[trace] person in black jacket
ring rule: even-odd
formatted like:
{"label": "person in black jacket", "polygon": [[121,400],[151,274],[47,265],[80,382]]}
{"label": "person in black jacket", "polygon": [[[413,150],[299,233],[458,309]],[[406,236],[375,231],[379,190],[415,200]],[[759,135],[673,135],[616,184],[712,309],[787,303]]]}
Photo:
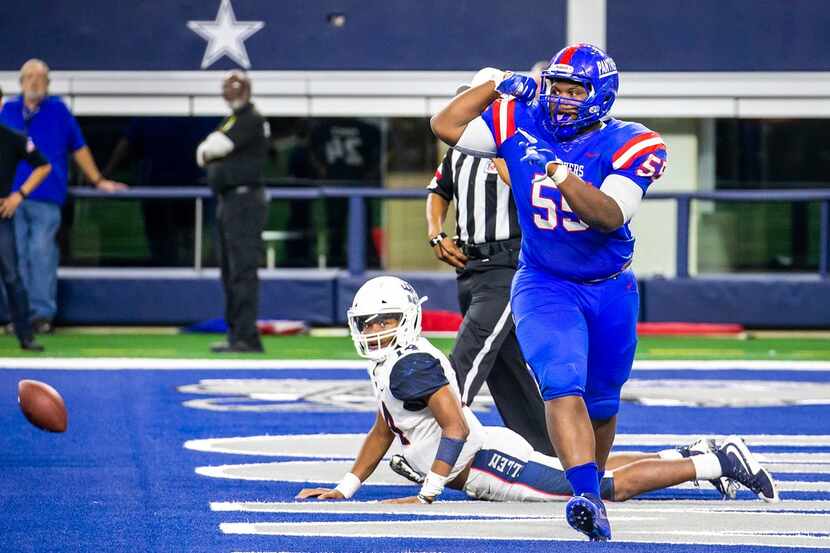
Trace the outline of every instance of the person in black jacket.
{"label": "person in black jacket", "polygon": [[232,112],[197,148],[197,163],[206,169],[208,182],[218,200],[216,213],[220,252],[222,281],[226,298],[225,318],[228,325],[228,341],[212,345],[211,350],[216,353],[264,352],[256,323],[259,295],[258,267],[264,249],[261,235],[266,222],[268,204],[262,181],[264,167],[267,160],[270,132],[267,122],[251,103],[251,82],[244,72],[236,70],[228,73],[223,82],[222,93]]}
{"label": "person in black jacket", "polygon": [[[0,273],[14,330],[22,349],[37,352],[45,350],[34,338],[32,325],[29,319],[29,305],[28,296],[22,280],[19,267],[13,218],[16,210],[32,191],[44,180],[51,170],[51,166],[29,138],[0,123]],[[16,192],[11,190],[17,166],[22,160],[34,169]],[[2,93],[0,89],[0,105],[2,102]]]}

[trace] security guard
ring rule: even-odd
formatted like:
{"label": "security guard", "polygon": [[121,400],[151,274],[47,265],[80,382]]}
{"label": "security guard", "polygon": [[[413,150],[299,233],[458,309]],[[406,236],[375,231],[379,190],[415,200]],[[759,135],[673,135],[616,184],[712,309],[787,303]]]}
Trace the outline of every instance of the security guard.
{"label": "security guard", "polygon": [[264,166],[267,160],[270,134],[268,124],[251,102],[251,82],[244,72],[235,70],[228,73],[223,82],[222,95],[233,112],[197,147],[197,163],[206,169],[208,182],[218,200],[216,213],[221,261],[221,275],[226,298],[225,319],[228,325],[228,341],[215,344],[210,349],[216,353],[264,352],[256,323],[259,295],[259,283],[257,271],[263,251],[262,234],[266,221],[268,204],[262,180]]}

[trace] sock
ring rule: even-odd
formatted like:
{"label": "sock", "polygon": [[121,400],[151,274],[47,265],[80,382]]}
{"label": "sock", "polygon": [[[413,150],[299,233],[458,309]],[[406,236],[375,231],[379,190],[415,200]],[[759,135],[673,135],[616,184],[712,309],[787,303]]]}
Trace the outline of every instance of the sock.
{"label": "sock", "polygon": [[723,473],[721,460],[717,453],[721,452],[715,452],[689,457],[695,467],[696,475],[696,479],[701,480],[712,480],[721,477]]}
{"label": "sock", "polygon": [[667,460],[675,460],[685,458],[683,454],[679,450],[675,449],[665,449],[667,450],[662,450],[657,453],[660,459]]}
{"label": "sock", "polygon": [[598,469],[594,461],[566,469],[565,475],[571,485],[574,496],[580,495],[584,493],[591,493],[598,497],[600,496]]}

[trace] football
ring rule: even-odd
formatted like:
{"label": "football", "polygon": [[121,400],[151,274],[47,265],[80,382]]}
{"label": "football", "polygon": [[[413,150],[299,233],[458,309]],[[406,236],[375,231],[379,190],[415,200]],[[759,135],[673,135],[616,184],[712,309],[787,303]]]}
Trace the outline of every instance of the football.
{"label": "football", "polygon": [[23,413],[30,423],[43,430],[54,432],[65,432],[68,424],[68,414],[62,397],[55,389],[46,383],[34,380],[21,380],[18,385],[18,402]]}

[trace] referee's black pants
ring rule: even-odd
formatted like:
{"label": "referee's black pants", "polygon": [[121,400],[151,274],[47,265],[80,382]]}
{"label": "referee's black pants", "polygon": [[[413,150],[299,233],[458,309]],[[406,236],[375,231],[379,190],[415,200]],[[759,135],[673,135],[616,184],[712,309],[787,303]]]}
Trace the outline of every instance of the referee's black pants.
{"label": "referee's black pants", "polygon": [[218,232],[222,282],[226,298],[225,319],[228,325],[228,340],[230,345],[244,344],[256,348],[261,348],[261,342],[256,323],[259,301],[259,281],[257,272],[264,250],[262,235],[267,216],[267,203],[264,187],[237,187],[218,195],[217,210],[217,228]]}
{"label": "referee's black pants", "polygon": [[464,318],[450,357],[457,376],[463,402],[470,406],[485,381],[494,399],[497,408],[506,426],[524,437],[536,450],[549,455],[555,455],[547,433],[544,405],[537,384],[525,362],[517,340],[509,302],[511,282],[515,273],[515,252],[502,252],[487,260],[470,260],[457,278],[459,301]]}

